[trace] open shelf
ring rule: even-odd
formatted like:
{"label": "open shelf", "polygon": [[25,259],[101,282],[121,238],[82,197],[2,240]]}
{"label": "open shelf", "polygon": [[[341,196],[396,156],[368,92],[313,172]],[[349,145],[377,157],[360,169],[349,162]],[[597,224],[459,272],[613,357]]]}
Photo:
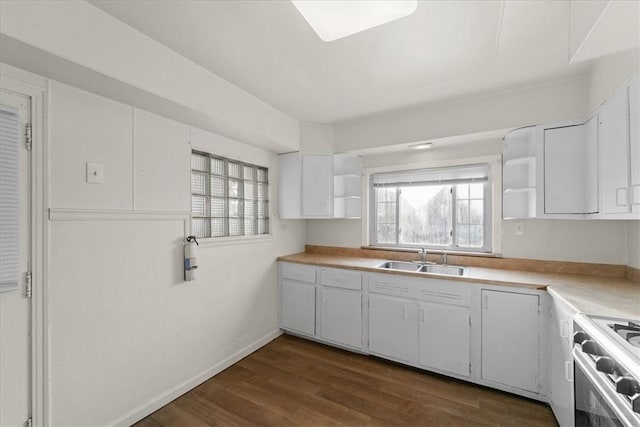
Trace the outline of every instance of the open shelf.
{"label": "open shelf", "polygon": [[362,204],[361,196],[362,192],[362,159],[358,156],[351,154],[335,154],[334,159],[334,217],[343,218],[361,218]]}

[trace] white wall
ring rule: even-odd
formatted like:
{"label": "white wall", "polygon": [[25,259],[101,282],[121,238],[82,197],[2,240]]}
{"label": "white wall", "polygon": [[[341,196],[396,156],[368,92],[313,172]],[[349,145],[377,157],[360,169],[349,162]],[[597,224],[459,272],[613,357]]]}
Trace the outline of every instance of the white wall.
{"label": "white wall", "polygon": [[627,224],[626,235],[627,233],[627,245],[626,249],[627,253],[627,265],[640,269],[640,221],[628,221]]}
{"label": "white wall", "polygon": [[[503,256],[513,258],[520,258],[597,263],[616,264],[623,265],[627,263],[626,250],[626,230],[625,221],[569,220],[547,220],[538,219],[525,221],[513,220],[503,221],[502,240]],[[515,235],[515,227],[516,223],[523,223],[525,235]]]}
{"label": "white wall", "polygon": [[636,49],[605,57],[600,59],[594,63],[587,76],[586,84],[587,102],[586,101],[587,112],[592,111],[608,98],[621,84],[639,70],[640,66],[640,50]]}
{"label": "white wall", "polygon": [[[303,251],[305,233],[304,222],[272,220],[273,238],[241,244],[202,244],[199,249],[198,281],[189,283],[182,282],[182,241],[190,207],[190,147],[269,167],[272,202],[277,200],[277,160],[274,154],[127,106],[53,81],[50,86],[50,202],[54,215],[49,224],[49,383],[50,390],[49,421],[51,425],[105,425],[117,422],[127,425],[220,370],[226,363],[278,335],[276,256]],[[84,161],[104,163],[105,184],[85,184]]]}
{"label": "white wall", "polygon": [[336,124],[335,134],[337,151],[346,151],[455,136],[524,126],[580,117],[585,112],[584,78],[576,78],[527,88],[441,102],[399,110]]}
{"label": "white wall", "polygon": [[308,153],[331,153],[335,152],[335,142],[334,127],[331,125],[326,125],[302,122],[304,123],[300,123],[300,151]]}
{"label": "white wall", "polygon": [[[167,110],[181,113],[190,112],[189,119],[203,124],[219,133],[275,151],[293,151],[299,149],[299,126],[297,121],[262,101],[97,8],[86,1],[26,1],[4,0],[0,2],[0,30],[3,45],[1,61],[53,78],[64,78],[67,83],[101,91],[108,85],[113,89],[109,95],[130,98],[133,92],[139,97],[156,99],[155,104],[141,99],[157,113]],[[126,94],[127,86],[133,89]],[[16,45],[16,41],[26,46]]]}

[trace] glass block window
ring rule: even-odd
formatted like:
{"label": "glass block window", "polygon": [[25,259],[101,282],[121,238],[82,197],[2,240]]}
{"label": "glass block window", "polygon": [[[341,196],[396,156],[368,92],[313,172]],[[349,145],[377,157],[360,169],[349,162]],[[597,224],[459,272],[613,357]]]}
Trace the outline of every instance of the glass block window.
{"label": "glass block window", "polygon": [[191,164],[191,196],[192,233],[198,237],[221,237],[269,234],[268,199],[268,170],[269,169],[193,150]]}

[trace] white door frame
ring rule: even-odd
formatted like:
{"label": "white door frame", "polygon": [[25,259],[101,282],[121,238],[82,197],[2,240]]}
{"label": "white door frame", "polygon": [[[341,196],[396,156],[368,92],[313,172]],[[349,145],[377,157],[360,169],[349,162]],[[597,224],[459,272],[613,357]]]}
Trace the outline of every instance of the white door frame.
{"label": "white door frame", "polygon": [[31,153],[31,260],[32,282],[31,315],[31,410],[33,426],[48,425],[48,320],[46,277],[46,266],[48,254],[46,247],[48,232],[48,221],[44,211],[48,205],[46,186],[48,174],[46,142],[46,131],[47,80],[39,76],[0,63],[0,87],[31,97],[32,148]]}

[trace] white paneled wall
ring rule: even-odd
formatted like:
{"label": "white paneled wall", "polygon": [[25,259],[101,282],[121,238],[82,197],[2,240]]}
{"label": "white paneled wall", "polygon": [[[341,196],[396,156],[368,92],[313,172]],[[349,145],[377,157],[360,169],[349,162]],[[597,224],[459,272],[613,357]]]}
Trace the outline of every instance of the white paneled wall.
{"label": "white paneled wall", "polygon": [[[71,426],[131,424],[214,374],[278,334],[276,256],[303,251],[305,233],[304,222],[271,220],[273,237],[243,244],[202,244],[199,248],[199,268],[197,282],[182,282],[182,246],[190,204],[190,154],[192,145],[202,150],[269,167],[271,200],[277,200],[277,157],[272,153],[178,123],[53,81],[50,85],[50,199],[56,214],[49,223],[49,376],[50,389],[49,424]],[[85,183],[86,161],[104,164],[104,184]]]}
{"label": "white paneled wall", "polygon": [[179,211],[184,212],[190,210],[190,193],[183,190],[190,187],[190,171],[184,167],[190,163],[190,130],[189,126],[137,109],[134,112],[135,123],[134,138],[134,203],[134,209],[155,211],[162,210]]}
{"label": "white paneled wall", "polygon": [[[51,82],[50,95],[50,132],[49,141],[51,178],[50,185],[50,207],[57,208],[127,210],[132,209],[133,121],[131,107],[55,82]],[[86,184],[86,162],[101,163],[104,167],[104,184]]]}

